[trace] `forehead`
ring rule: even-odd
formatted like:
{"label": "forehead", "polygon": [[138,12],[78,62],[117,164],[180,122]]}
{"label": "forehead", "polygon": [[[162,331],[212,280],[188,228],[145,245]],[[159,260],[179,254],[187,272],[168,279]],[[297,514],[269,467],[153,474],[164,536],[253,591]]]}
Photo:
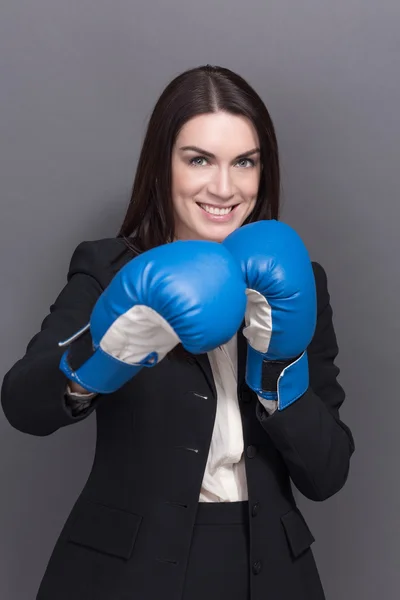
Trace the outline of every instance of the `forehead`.
{"label": "forehead", "polygon": [[225,156],[223,155],[235,156],[259,146],[259,142],[257,133],[251,121],[245,117],[240,115],[234,115],[220,111],[216,113],[210,113],[194,117],[185,124],[178,135],[176,142],[177,147],[186,146],[197,146],[218,156]]}

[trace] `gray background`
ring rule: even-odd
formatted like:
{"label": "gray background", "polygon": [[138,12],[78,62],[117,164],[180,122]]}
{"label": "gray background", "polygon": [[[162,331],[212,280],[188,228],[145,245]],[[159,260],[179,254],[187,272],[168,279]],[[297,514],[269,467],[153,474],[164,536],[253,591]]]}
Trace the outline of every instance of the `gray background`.
{"label": "gray background", "polygon": [[[400,597],[399,425],[400,409],[395,363],[399,355],[399,207],[398,200],[400,121],[399,43],[400,7],[398,0],[246,0],[188,2],[183,0],[133,2],[129,0],[2,0],[0,11],[0,142],[1,221],[0,225],[1,321],[0,370],[2,376],[21,355],[64,284],[71,253],[79,241],[114,236],[124,215],[145,125],[156,99],[169,80],[183,70],[208,62],[227,66],[243,75],[263,96],[275,122],[281,149],[284,193],[283,218],[301,232],[315,260],[321,261],[328,273],[336,329],[341,350],[338,362],[348,397],[341,414],[354,432],[357,448],[347,486],[337,496],[321,504],[299,500],[316,539],[314,550],[329,600],[357,598],[394,600]],[[94,455],[95,417],[42,439],[14,431],[1,414],[0,597],[5,600],[33,599],[59,531],[88,476]]]}

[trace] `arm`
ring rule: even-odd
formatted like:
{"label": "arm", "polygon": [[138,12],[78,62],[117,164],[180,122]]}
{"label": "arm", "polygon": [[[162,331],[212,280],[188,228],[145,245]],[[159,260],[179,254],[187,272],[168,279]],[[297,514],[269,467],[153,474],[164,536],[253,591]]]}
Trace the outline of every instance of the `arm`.
{"label": "arm", "polygon": [[41,329],[29,342],[24,356],[14,364],[4,377],[1,390],[1,402],[6,417],[12,426],[23,432],[39,436],[48,435],[61,427],[77,422],[90,415],[96,407],[97,398],[93,399],[88,410],[76,413],[66,401],[66,394],[68,379],[59,368],[60,359],[65,349],[57,346],[59,341],[67,338],[89,321],[92,308],[103,290],[100,281],[101,273],[95,245],[91,242],[81,242],[73,253],[67,277],[67,283],[50,308],[50,312],[42,322]]}
{"label": "arm", "polygon": [[321,265],[313,262],[314,274],[316,279],[318,315],[315,333],[307,351],[308,356],[310,383],[308,390],[295,402],[282,411],[276,411],[270,416],[259,401],[257,405],[256,414],[261,424],[273,441],[283,458],[295,485],[305,496],[313,500],[320,501],[327,499],[342,488],[348,476],[350,458],[354,450],[354,441],[349,428],[340,420],[339,409],[346,395],[337,380],[339,369],[334,362],[338,352],[337,342],[333,324],[326,274]]}

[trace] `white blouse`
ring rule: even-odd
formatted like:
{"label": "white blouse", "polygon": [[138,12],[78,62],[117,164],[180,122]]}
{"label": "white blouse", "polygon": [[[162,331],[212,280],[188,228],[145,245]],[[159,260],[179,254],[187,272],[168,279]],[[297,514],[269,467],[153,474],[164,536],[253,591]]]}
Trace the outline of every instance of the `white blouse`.
{"label": "white blouse", "polygon": [[[200,494],[199,501],[208,502],[228,502],[248,500],[245,464],[243,453],[244,447],[242,423],[237,394],[237,334],[228,343],[208,353],[208,356],[212,370],[217,392],[217,409],[212,438]],[[270,414],[276,410],[276,402],[257,397]]]}

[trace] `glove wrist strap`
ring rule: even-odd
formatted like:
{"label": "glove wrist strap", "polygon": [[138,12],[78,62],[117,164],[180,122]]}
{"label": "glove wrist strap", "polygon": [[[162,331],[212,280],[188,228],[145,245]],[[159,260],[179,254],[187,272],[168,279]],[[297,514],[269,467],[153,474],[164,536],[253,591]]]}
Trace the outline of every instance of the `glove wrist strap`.
{"label": "glove wrist strap", "polygon": [[59,368],[69,379],[79,384],[90,392],[106,394],[116,391],[126,383],[145,366],[153,366],[157,361],[157,353],[153,352],[148,355],[139,364],[128,364],[103,351],[101,347],[94,349],[90,328],[83,328],[79,335],[74,336],[65,342],[61,342],[59,346],[68,346],[61,358]]}
{"label": "glove wrist strap", "polygon": [[267,400],[278,400],[278,410],[282,410],[294,402],[304,394],[308,388],[309,382],[308,355],[305,350],[299,357],[283,361],[271,360],[266,359],[265,356],[248,345],[246,373],[246,381],[250,388],[263,398]]}

